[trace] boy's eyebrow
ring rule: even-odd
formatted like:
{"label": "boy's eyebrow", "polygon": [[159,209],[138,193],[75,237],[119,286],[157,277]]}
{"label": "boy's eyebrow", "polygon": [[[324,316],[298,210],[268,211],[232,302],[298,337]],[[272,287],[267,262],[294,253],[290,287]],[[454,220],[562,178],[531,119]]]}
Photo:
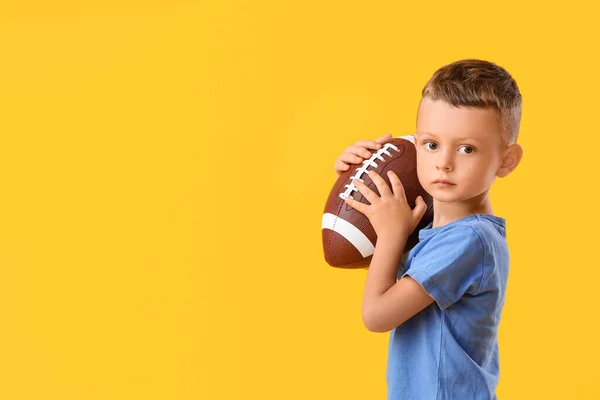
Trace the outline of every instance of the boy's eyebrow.
{"label": "boy's eyebrow", "polygon": [[[471,141],[480,142],[480,139],[479,139],[472,137],[462,137],[455,140],[460,141]],[[429,132],[417,132],[418,137],[419,136],[422,135],[426,136],[437,137],[437,136]]]}

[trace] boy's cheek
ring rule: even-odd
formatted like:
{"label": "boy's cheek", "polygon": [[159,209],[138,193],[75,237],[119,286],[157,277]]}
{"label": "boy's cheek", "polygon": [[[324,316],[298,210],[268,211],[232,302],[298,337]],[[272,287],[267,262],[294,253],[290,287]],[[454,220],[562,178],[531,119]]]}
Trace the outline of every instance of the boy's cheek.
{"label": "boy's cheek", "polygon": [[417,176],[419,179],[419,181],[422,181],[426,174],[426,166],[421,162],[422,163],[417,162],[417,169],[416,167],[417,172]]}

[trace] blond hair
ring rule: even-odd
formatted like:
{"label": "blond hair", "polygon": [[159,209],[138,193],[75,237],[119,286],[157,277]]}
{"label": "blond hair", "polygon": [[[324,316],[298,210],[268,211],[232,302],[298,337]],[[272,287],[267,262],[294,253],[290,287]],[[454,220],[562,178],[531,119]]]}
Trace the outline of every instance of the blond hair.
{"label": "blond hair", "polygon": [[516,143],[519,131],[522,105],[522,98],[516,82],[505,69],[491,62],[477,59],[464,59],[441,67],[434,73],[422,90],[422,97],[427,97],[433,100],[442,100],[451,105],[457,107],[491,108],[495,110],[505,145]]}

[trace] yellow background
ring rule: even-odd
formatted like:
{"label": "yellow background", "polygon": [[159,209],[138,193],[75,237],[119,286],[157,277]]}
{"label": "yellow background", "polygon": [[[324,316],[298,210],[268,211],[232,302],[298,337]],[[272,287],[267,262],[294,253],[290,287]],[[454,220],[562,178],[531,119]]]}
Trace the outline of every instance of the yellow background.
{"label": "yellow background", "polygon": [[332,164],[341,151],[355,140],[413,133],[420,91],[435,69],[462,58],[483,58],[502,65],[516,78],[524,98],[520,138],[525,154],[519,169],[493,186],[494,213],[507,219],[511,271],[500,333],[501,378],[497,393],[500,399],[600,399],[598,325],[597,198],[599,130],[598,125],[598,11],[589,3],[461,2],[384,3],[241,1],[10,1],[0,2],[0,399],[384,399],[388,334],[371,333],[362,325],[360,307],[366,270],[340,270],[327,266],[322,255],[320,224],[324,203],[335,178]]}

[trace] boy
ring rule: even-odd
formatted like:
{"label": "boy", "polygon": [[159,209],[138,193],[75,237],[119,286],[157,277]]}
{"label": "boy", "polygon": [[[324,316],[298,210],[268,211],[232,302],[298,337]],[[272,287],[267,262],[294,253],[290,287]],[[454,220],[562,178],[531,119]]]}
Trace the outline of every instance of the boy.
{"label": "boy", "polygon": [[[434,221],[419,232],[419,243],[401,260],[407,238],[416,227],[426,209],[424,201],[419,197],[413,210],[408,206],[401,182],[395,174],[389,174],[391,188],[377,173],[369,173],[381,196],[356,179],[352,182],[371,204],[361,203],[349,198],[347,203],[367,216],[377,233],[377,243],[367,274],[362,303],[363,323],[372,332],[390,332],[387,371],[387,399],[423,399],[497,399],[495,392],[499,378],[498,327],[504,302],[509,266],[505,219],[494,215],[489,198],[490,188],[497,177],[505,177],[516,168],[524,151],[516,142],[519,130],[522,100],[517,84],[506,70],[491,62],[471,59],[458,61],[438,69],[424,87],[417,115],[417,130],[414,136],[417,153],[417,172],[420,183],[433,199]],[[374,141],[359,141],[348,147],[336,161],[334,167],[337,174],[348,169],[348,163],[360,163],[371,155],[367,148],[376,149],[392,138],[389,134]]]}

